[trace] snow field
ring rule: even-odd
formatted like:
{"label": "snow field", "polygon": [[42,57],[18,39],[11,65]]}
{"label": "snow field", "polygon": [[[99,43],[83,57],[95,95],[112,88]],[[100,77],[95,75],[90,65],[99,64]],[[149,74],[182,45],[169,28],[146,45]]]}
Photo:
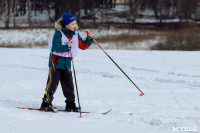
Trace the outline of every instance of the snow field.
{"label": "snow field", "polygon": [[[200,78],[200,64],[198,60],[200,56],[200,52],[196,52],[144,51],[110,50],[106,51],[146,95],[139,97],[140,93],[132,84],[109,59],[101,50],[93,50],[79,51],[79,56],[75,58],[75,65],[82,111],[103,112],[112,109],[110,113],[106,115],[96,114],[98,113],[82,114],[83,118],[79,119],[77,113],[49,113],[34,111],[15,109],[16,106],[31,107],[39,108],[45,89],[48,72],[48,59],[49,53],[48,49],[13,49],[1,48],[0,65],[0,124],[0,128],[3,133],[39,133],[46,132],[53,133],[57,132],[92,133],[109,133],[111,132],[120,133],[124,132],[129,133],[138,132],[147,133],[173,133],[172,127],[197,127],[199,133],[200,125]],[[59,109],[65,109],[64,97],[59,84],[53,103]]]}

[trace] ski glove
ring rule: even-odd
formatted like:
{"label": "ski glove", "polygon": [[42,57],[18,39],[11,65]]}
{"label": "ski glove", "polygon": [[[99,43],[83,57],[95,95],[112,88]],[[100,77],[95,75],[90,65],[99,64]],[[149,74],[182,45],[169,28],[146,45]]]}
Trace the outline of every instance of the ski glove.
{"label": "ski glove", "polygon": [[86,31],[87,35],[87,36],[91,41],[93,38],[93,36],[88,32],[90,31]]}

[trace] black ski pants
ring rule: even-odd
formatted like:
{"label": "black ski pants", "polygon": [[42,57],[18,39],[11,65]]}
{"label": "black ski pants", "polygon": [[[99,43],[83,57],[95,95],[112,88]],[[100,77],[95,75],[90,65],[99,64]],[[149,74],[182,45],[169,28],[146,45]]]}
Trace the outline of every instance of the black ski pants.
{"label": "black ski pants", "polygon": [[60,81],[63,93],[66,99],[70,100],[71,101],[75,101],[74,87],[73,82],[72,74],[71,70],[54,69],[50,67],[49,69],[49,73],[46,87],[45,92],[44,98],[43,100],[47,103],[51,103],[53,99],[53,96],[58,86],[59,82]]}

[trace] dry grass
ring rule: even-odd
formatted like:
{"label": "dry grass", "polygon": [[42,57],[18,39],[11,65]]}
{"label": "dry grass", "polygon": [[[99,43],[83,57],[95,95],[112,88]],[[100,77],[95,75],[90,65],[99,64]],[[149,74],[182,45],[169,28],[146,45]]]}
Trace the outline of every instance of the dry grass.
{"label": "dry grass", "polygon": [[[196,28],[187,28],[189,29],[175,30],[166,30],[168,31],[162,30],[137,30],[137,32],[132,32],[132,30],[131,30],[127,32],[122,32],[121,34],[113,35],[109,34],[105,36],[104,34],[103,34],[97,38],[94,38],[100,43],[104,43],[108,49],[142,49],[149,50],[147,49],[158,50],[200,50],[200,29]],[[8,41],[5,45],[3,41],[0,45],[0,47],[15,48],[23,48],[42,47],[46,47],[48,46],[47,41],[34,41],[30,42],[33,44],[28,44],[24,45],[20,40],[18,44],[12,44]],[[96,48],[94,44],[93,46],[91,47]]]}
{"label": "dry grass", "polygon": [[[137,50],[141,49],[146,50],[150,50],[153,45],[155,45],[155,42],[160,39],[157,39],[159,38],[161,39],[164,38],[165,33],[164,31],[150,30],[145,30],[141,29],[143,30],[137,30],[137,32],[132,32],[132,34],[130,29],[130,33],[128,32],[116,35],[109,35],[96,38],[96,40],[100,43],[102,43],[112,45],[111,47],[115,49],[120,49]],[[156,41],[154,41],[155,39]]]}
{"label": "dry grass", "polygon": [[[108,43],[114,46],[110,46],[116,49],[127,49],[131,50],[140,49],[150,49],[153,44],[152,43],[151,45],[151,40],[155,40],[157,36],[161,37],[162,36],[162,32],[153,31],[141,30],[137,30],[137,33],[132,34],[126,33],[124,33],[116,35],[109,35],[102,37],[98,37],[97,39],[99,43]],[[142,47],[142,42],[144,45],[144,42],[150,43],[150,44],[146,44],[146,48]]]}
{"label": "dry grass", "polygon": [[188,29],[172,30],[166,30],[168,31],[163,30],[147,32],[148,31],[139,31],[142,33],[142,32],[146,32],[146,34],[128,34],[129,33],[117,35],[109,35],[105,37],[99,37],[98,39],[100,43],[106,43],[110,42],[115,44],[117,48],[125,49],[129,49],[130,47],[130,45],[132,45],[132,49],[137,49],[135,45],[139,42],[145,42],[149,40],[156,40],[156,38],[158,37],[161,39],[157,39],[158,43],[154,45],[146,43],[146,46],[153,50],[189,50],[187,51],[194,50],[200,50],[200,29],[198,28],[186,28]]}
{"label": "dry grass", "polygon": [[145,35],[134,35],[126,34],[122,34],[120,35],[110,35],[106,37],[101,37],[96,39],[100,40],[101,43],[112,42],[120,42],[131,43],[138,42],[146,40],[156,39],[154,38],[159,35],[155,34]]}
{"label": "dry grass", "polygon": [[26,45],[20,44],[15,45],[11,44],[7,44],[3,43],[0,45],[0,47],[5,48],[31,48],[40,47],[41,48],[48,47],[48,46],[47,42],[39,42],[41,43],[37,42],[33,44],[31,44],[27,43]]}
{"label": "dry grass", "polygon": [[173,31],[168,31],[165,33],[166,39],[166,41],[158,43],[158,44],[151,48],[154,50],[200,50],[200,29],[195,29],[191,28],[189,29],[185,29]]}

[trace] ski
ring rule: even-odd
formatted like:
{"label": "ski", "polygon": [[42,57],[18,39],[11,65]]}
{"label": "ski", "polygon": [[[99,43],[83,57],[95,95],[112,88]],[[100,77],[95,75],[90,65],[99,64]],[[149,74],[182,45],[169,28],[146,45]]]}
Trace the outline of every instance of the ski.
{"label": "ski", "polygon": [[51,111],[43,110],[35,108],[31,108],[21,107],[15,107],[19,109],[20,109],[33,110],[45,112],[48,112],[57,113],[57,111]]}
{"label": "ski", "polygon": [[[15,107],[19,109],[33,110],[44,112],[50,112],[54,113],[63,112],[69,113],[71,111],[60,110],[52,111],[42,110],[37,108],[33,108],[19,107]],[[108,111],[100,113],[96,112],[92,112],[82,111],[81,113],[92,113],[103,114],[104,115],[109,113],[112,109],[109,109]],[[74,113],[79,113],[81,112],[71,112]]]}
{"label": "ski", "polygon": [[[109,113],[112,109],[107,110],[109,111],[99,113],[97,112],[90,112],[82,111],[81,113],[92,113],[103,114],[104,115]],[[71,111],[59,110],[56,112],[69,112]],[[81,112],[74,112],[76,113],[80,113]]]}

